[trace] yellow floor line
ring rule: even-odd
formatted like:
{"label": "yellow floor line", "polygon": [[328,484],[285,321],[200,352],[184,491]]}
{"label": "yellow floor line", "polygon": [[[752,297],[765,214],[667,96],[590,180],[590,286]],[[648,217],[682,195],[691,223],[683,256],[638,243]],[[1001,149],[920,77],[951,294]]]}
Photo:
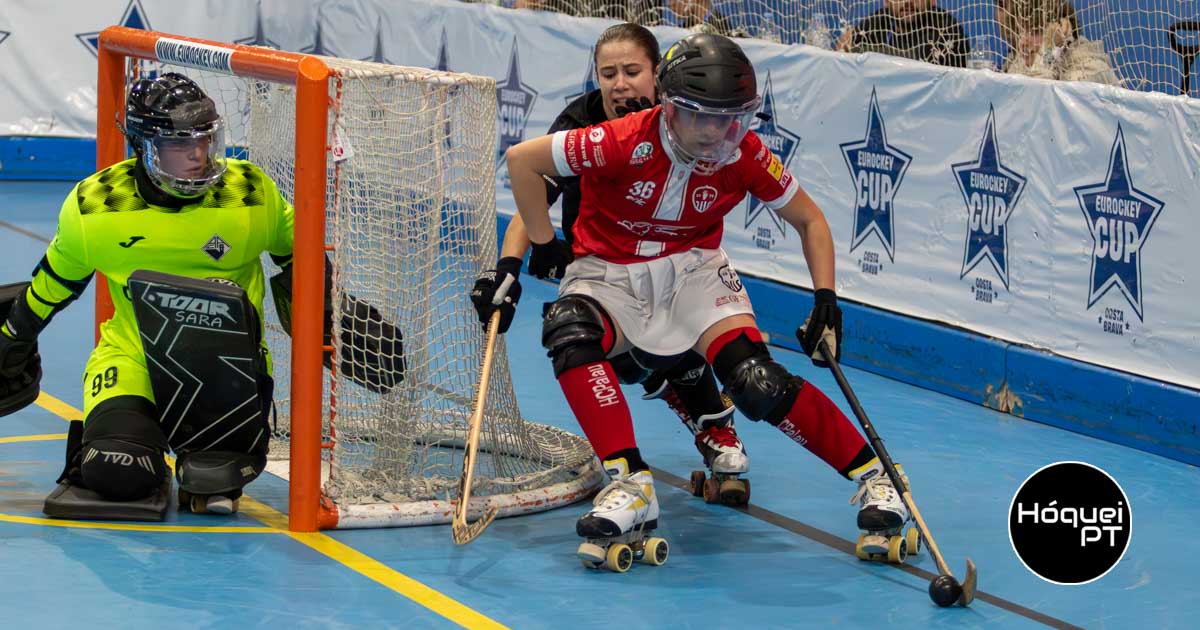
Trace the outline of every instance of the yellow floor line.
{"label": "yellow floor line", "polygon": [[0,514],[0,522],[5,522],[56,527],[65,527],[83,529],[155,532],[194,533],[234,533],[275,534],[286,533],[272,527],[196,526],[183,526],[154,524],[114,523],[53,519],[38,517],[27,517],[5,514]]}
{"label": "yellow floor line", "polygon": [[67,434],[63,433],[59,434],[45,434],[29,435],[5,437],[0,437],[0,444],[24,442],[62,440],[66,440]]}
{"label": "yellow floor line", "polygon": [[[296,533],[287,530],[286,515],[244,494],[240,500],[239,511],[269,526],[264,528],[230,527],[226,528],[97,523],[82,521],[66,521],[4,515],[0,514],[0,521],[83,528],[146,531],[177,531],[213,533],[282,533],[331,559],[419,604],[451,621],[468,628],[507,628],[498,622],[323,533]],[[82,419],[82,411],[42,391],[35,403],[65,420]],[[11,441],[32,441],[36,439],[65,439],[65,434],[57,434],[52,438],[47,434],[40,436],[26,436],[26,440],[4,438]]]}

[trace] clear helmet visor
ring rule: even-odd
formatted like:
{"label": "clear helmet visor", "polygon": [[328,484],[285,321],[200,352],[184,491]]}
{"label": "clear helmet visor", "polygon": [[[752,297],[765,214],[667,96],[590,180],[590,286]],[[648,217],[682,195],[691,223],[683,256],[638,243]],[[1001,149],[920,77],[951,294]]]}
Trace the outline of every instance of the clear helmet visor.
{"label": "clear helmet visor", "polygon": [[663,105],[668,139],[675,154],[685,162],[691,162],[699,170],[719,168],[734,154],[752,124],[761,101],[757,98],[737,109],[717,109],[704,106],[679,98],[668,98]]}
{"label": "clear helmet visor", "polygon": [[220,179],[226,169],[226,151],[224,129],[220,120],[201,127],[180,131],[161,131],[143,140],[145,166],[148,174],[164,191],[179,197],[195,197],[203,194]]}

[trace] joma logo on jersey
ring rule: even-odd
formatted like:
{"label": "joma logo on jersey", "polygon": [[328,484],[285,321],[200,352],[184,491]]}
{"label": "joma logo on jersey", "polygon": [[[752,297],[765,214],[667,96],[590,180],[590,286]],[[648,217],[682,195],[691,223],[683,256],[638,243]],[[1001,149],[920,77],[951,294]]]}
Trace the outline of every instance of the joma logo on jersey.
{"label": "joma logo on jersey", "polygon": [[1088,225],[1093,242],[1088,304],[1088,310],[1114,286],[1124,296],[1140,320],[1144,320],[1141,275],[1141,251],[1152,228],[1164,206],[1163,202],[1136,188],[1132,182],[1122,129],[1120,124],[1110,152],[1106,180],[1098,184],[1076,187],[1074,191]]}
{"label": "joma logo on jersey", "polygon": [[[967,212],[967,233],[960,279],[972,271],[981,261],[988,260],[1007,290],[1009,286],[1009,272],[1007,252],[1007,222],[1015,209],[1025,185],[1025,178],[1002,164],[996,139],[994,109],[990,108],[983,135],[975,160],[951,165],[966,206]],[[995,295],[989,283],[982,284],[977,282],[974,286],[977,301],[989,302]]]}
{"label": "joma logo on jersey", "polygon": [[230,312],[228,304],[202,298],[159,291],[152,295],[148,296],[150,302],[174,311],[175,322],[218,328],[223,327],[223,318],[234,324],[238,323]]}
{"label": "joma logo on jersey", "polygon": [[876,93],[873,88],[870,99],[867,127],[863,141],[845,143],[840,146],[852,179],[854,188],[854,223],[850,252],[854,251],[873,233],[879,237],[892,262],[895,258],[893,201],[907,169],[912,160],[911,156],[888,144],[884,121],[878,105]]}

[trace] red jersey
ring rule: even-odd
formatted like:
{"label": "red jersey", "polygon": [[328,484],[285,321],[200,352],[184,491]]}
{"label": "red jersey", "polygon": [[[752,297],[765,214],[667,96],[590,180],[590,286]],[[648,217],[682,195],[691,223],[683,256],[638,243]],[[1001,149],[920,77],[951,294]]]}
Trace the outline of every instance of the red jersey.
{"label": "red jersey", "polygon": [[551,149],[559,176],[580,176],[581,197],[573,247],[576,257],[594,255],[613,263],[626,264],[658,258],[694,248],[719,248],[723,232],[723,218],[750,193],[775,210],[791,201],[799,187],[793,176],[752,131],[746,134],[735,153],[724,166],[710,175],[695,174],[688,166],[675,163],[669,154],[667,141],[660,128],[661,106],[592,126],[554,133]]}

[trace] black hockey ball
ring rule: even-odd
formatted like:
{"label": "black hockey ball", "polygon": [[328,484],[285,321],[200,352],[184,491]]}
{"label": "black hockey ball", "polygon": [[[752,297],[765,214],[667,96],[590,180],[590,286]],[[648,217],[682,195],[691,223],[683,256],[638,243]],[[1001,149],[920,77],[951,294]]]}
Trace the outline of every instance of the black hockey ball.
{"label": "black hockey ball", "polygon": [[928,592],[933,602],[940,607],[947,607],[952,605],[958,600],[962,593],[962,587],[954,577],[949,575],[940,575],[930,582]]}

